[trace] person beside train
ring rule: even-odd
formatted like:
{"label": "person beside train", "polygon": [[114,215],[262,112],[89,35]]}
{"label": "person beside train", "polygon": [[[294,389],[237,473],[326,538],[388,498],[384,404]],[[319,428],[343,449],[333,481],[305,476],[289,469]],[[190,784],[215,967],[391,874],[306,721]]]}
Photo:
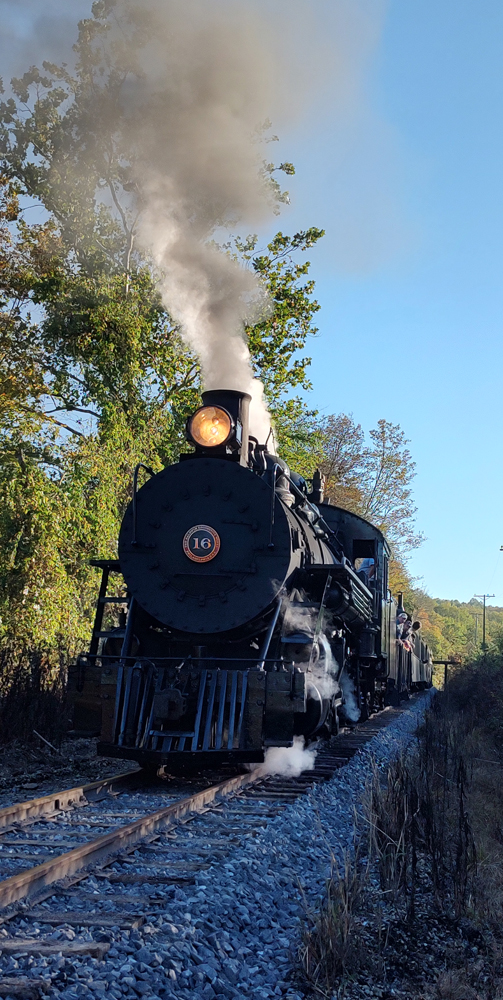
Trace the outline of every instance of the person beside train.
{"label": "person beside train", "polygon": [[363,581],[367,587],[375,578],[375,560],[371,557],[364,557],[355,559],[355,568],[358,575]]}
{"label": "person beside train", "polygon": [[417,639],[417,634],[421,627],[421,623],[418,621],[413,622],[411,618],[407,617],[403,623],[399,640],[404,647],[409,651],[414,652],[416,637]]}
{"label": "person beside train", "polygon": [[413,650],[417,634],[421,627],[420,621],[412,621],[411,616],[402,611],[396,618],[396,639],[407,647]]}
{"label": "person beside train", "polygon": [[402,631],[406,621],[408,620],[408,616],[405,612],[401,612],[403,613],[398,614],[396,621],[396,638],[401,641],[402,635]]}

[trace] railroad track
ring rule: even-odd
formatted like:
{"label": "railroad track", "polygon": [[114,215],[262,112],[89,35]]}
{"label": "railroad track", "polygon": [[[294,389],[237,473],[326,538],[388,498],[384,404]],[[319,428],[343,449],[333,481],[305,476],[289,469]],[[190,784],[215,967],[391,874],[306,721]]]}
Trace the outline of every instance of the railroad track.
{"label": "railroad track", "polygon": [[[254,836],[295,799],[309,790],[315,783],[329,780],[355,753],[392,722],[404,710],[389,708],[318,749],[314,769],[292,778],[255,772],[234,776],[204,788],[204,780],[161,782],[142,788],[139,770],[0,809],[0,952],[12,955],[105,957],[117,932],[136,930],[165,911],[168,897],[180,886],[195,884],[198,873],[224,863],[230,852],[247,839]],[[47,981],[17,977],[0,979],[0,996],[38,996],[47,986]]]}

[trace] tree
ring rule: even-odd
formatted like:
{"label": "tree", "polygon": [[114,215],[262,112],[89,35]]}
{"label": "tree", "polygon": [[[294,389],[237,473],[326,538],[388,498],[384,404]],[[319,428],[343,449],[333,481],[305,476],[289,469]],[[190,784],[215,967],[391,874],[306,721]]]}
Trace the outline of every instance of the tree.
{"label": "tree", "polygon": [[[184,444],[184,420],[199,402],[200,374],[198,359],[188,350],[159,296],[153,264],[136,244],[139,205],[122,132],[121,90],[138,70],[133,56],[136,42],[141,46],[148,34],[147,22],[127,23],[128,43],[106,44],[116,0],[100,0],[79,27],[74,70],[46,63],[12,82],[12,94],[0,103],[0,155],[3,174],[0,185],[0,578],[2,583],[0,641],[22,649],[68,650],[84,642],[92,614],[96,573],[87,566],[90,556],[114,556],[119,522],[131,494],[132,469],[141,459],[155,469],[175,460]],[[247,331],[257,373],[263,373],[279,426],[283,415],[297,412],[299,401],[287,402],[288,388],[307,387],[307,359],[298,360],[318,305],[312,301],[313,283],[306,279],[308,263],[296,264],[292,255],[313,245],[322,232],[313,229],[290,238],[281,234],[260,254],[252,240],[242,251],[244,264],[258,273],[274,304],[272,315]],[[276,180],[276,170],[292,174],[292,164],[264,162],[260,170],[275,207],[287,198]],[[27,199],[43,208],[44,221],[34,226],[25,221]]]}
{"label": "tree", "polygon": [[321,451],[321,468],[326,478],[326,493],[332,503],[355,512],[363,513],[363,501],[365,486],[365,453],[364,434],[360,424],[355,424],[352,415],[339,414],[329,416],[323,420],[320,427]]}
{"label": "tree", "polygon": [[[117,405],[127,413],[136,434],[136,423],[144,424],[153,408],[165,407],[169,440],[180,430],[201,383],[197,360],[184,345],[157,292],[152,263],[136,243],[144,205],[135,177],[135,159],[138,154],[124,98],[132,84],[143,82],[141,55],[155,35],[156,27],[146,8],[124,5],[118,0],[95,0],[91,17],[79,22],[74,69],[45,62],[12,81],[12,95],[0,103],[0,156],[6,176],[15,179],[21,191],[43,204],[60,245],[62,276],[42,295],[46,318],[42,331],[57,369],[51,381],[55,419],[66,420],[66,413],[87,415],[99,421]],[[269,397],[278,397],[279,386],[294,388],[307,384],[304,373],[306,361],[290,360],[298,349],[317,304],[309,301],[313,283],[299,284],[309,265],[293,265],[291,252],[311,246],[322,232],[313,229],[290,238],[279,234],[264,254],[253,257],[253,243],[242,249],[245,261],[262,276],[275,301],[275,319],[248,333],[257,371],[267,374]],[[288,198],[276,179],[277,170],[289,175],[295,171],[290,163],[275,164],[258,158],[257,168],[274,209]],[[226,209],[218,202],[204,206],[205,238],[226,221]],[[270,121],[257,130],[257,141],[265,141]],[[154,105],[160,94],[152,93],[150,99]],[[172,459],[177,449],[167,451]]]}
{"label": "tree", "polygon": [[355,423],[353,416],[342,415],[325,417],[320,426],[321,450],[322,454],[321,467],[326,477],[326,492],[332,503],[351,510],[370,521],[382,530],[398,554],[419,545],[422,537],[416,533],[414,525],[415,508],[412,495],[411,484],[415,474],[415,464],[407,447],[408,442],[399,426],[380,419],[377,428],[370,431],[370,443],[366,444],[362,426]]}
{"label": "tree", "polygon": [[309,391],[312,387],[307,371],[312,359],[298,354],[304,350],[308,337],[315,337],[318,331],[312,320],[321,307],[313,297],[314,281],[307,278],[310,266],[310,261],[297,262],[295,253],[303,253],[323,237],[324,231],[313,227],[309,230],[296,233],[291,237],[279,232],[263,251],[256,251],[257,237],[249,237],[247,241],[236,241],[238,251],[259,277],[267,297],[268,309],[265,316],[245,329],[255,374],[261,379],[273,421],[279,453],[292,467],[303,469],[306,475],[312,463],[314,442],[317,432],[314,424],[315,412],[309,410],[302,398],[290,392],[297,390]]}
{"label": "tree", "polygon": [[2,424],[12,425],[32,414],[47,389],[45,378],[46,371],[39,326],[32,319],[29,309],[36,305],[37,289],[57,278],[59,246],[55,228],[51,223],[29,227],[22,220],[19,204],[19,187],[5,177],[0,177],[0,420]]}
{"label": "tree", "polygon": [[30,227],[24,220],[19,201],[19,185],[2,177],[0,183],[0,421],[3,427],[61,429],[82,437],[113,425],[115,412],[120,412],[136,436],[152,419],[159,425],[159,412],[164,413],[164,428],[159,446],[166,459],[174,456],[186,412],[194,406],[199,385],[198,360],[185,348],[177,330],[168,318],[149,272],[145,267],[132,274],[127,296],[120,275],[86,275],[67,252],[55,219]]}
{"label": "tree", "polygon": [[304,252],[311,247],[324,235],[324,231],[314,228],[294,234],[293,238],[279,232],[263,252],[256,253],[257,237],[250,238],[246,243],[237,243],[244,260],[251,262],[252,268],[259,276],[267,294],[270,307],[265,317],[247,328],[248,342],[253,361],[254,371],[262,381],[273,413],[284,407],[286,394],[292,389],[301,388],[307,391],[313,387],[306,373],[311,361],[309,357],[298,357],[298,352],[304,349],[308,336],[315,336],[318,331],[313,325],[313,317],[320,308],[318,302],[312,298],[314,283],[313,279],[306,280],[310,265],[310,261],[298,262],[293,255],[299,251]]}
{"label": "tree", "polygon": [[399,425],[394,425],[383,419],[379,419],[377,428],[370,431],[371,445],[365,452],[365,465],[368,477],[363,503],[364,516],[384,530],[395,545],[407,549],[413,548],[420,544],[422,537],[414,532],[414,516],[417,509],[414,504],[410,485],[415,475],[415,464],[407,447],[408,442]]}

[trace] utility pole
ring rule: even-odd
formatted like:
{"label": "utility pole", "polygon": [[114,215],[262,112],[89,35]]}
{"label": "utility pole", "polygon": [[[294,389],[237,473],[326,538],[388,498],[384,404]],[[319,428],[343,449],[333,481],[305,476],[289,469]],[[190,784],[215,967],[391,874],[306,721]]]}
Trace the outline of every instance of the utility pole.
{"label": "utility pole", "polygon": [[471,612],[471,613],[475,620],[475,646],[477,645],[478,635],[478,620],[482,617],[482,613],[477,613]]}
{"label": "utility pole", "polygon": [[474,595],[476,599],[483,600],[483,611],[482,615],[483,621],[483,638],[481,647],[485,656],[487,651],[486,636],[486,600],[494,597],[494,594],[485,594],[481,595]]}

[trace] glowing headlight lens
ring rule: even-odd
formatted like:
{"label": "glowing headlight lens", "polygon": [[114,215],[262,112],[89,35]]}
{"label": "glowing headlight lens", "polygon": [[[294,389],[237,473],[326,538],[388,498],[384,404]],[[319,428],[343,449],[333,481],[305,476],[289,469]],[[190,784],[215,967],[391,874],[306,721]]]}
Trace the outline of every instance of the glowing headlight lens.
{"label": "glowing headlight lens", "polygon": [[199,409],[190,420],[189,425],[189,433],[195,443],[202,447],[210,447],[220,445],[226,442],[232,430],[232,425],[230,417],[226,411],[218,407],[212,406],[207,406]]}

